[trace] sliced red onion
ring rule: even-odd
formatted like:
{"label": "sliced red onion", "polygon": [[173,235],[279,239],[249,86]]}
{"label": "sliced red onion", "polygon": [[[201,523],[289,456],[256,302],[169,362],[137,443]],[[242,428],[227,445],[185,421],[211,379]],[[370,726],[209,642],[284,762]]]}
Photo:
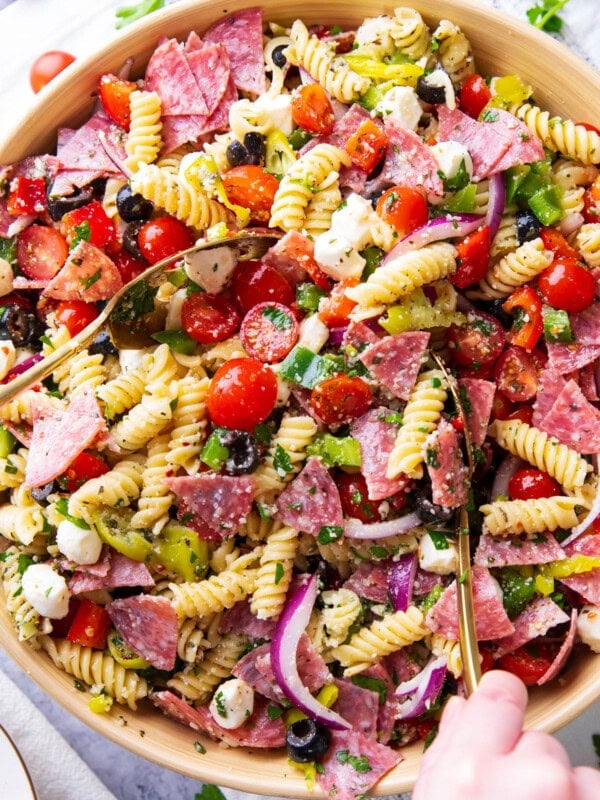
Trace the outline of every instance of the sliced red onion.
{"label": "sliced red onion", "polygon": [[4,384],[8,383],[17,376],[23,373],[40,361],[43,357],[42,353],[36,353],[14,365],[4,377],[0,383]]}
{"label": "sliced red onion", "polygon": [[489,177],[489,195],[488,208],[485,221],[489,226],[490,230],[490,238],[493,239],[499,227],[506,202],[506,193],[504,179],[502,173],[495,173]]}
{"label": "sliced red onion", "polygon": [[398,242],[387,254],[382,260],[381,266],[406,252],[418,249],[433,242],[465,236],[472,232],[485,223],[485,217],[481,215],[458,213],[439,216],[413,231]]}
{"label": "sliced red onion", "polygon": [[130,178],[133,174],[131,170],[126,167],[124,162],[119,158],[115,152],[111,151],[111,147],[103,130],[98,132],[98,138],[103,149],[106,155],[120,173],[121,172],[125,177]]}
{"label": "sliced red onion", "polygon": [[579,213],[572,213],[563,218],[558,225],[559,230],[565,237],[569,236],[581,227],[585,222],[583,215]]}
{"label": "sliced red onion", "polygon": [[417,514],[411,513],[395,519],[379,522],[366,524],[355,518],[349,518],[346,522],[344,532],[345,537],[349,539],[378,539],[405,533],[420,525],[421,521]]}
{"label": "sliced red onion", "polygon": [[316,700],[302,682],[298,672],[296,658],[298,643],[308,623],[317,595],[317,575],[306,576],[304,581],[290,596],[276,625],[270,650],[272,666],[276,681],[288,700],[312,719],[334,729],[350,729],[351,725],[342,717]]}
{"label": "sliced red onion", "polygon": [[388,571],[388,588],[394,610],[397,611],[406,611],[412,600],[415,576],[417,571],[418,559],[416,553],[409,553],[401,556],[397,561],[393,561]]}
{"label": "sliced red onion", "polygon": [[[572,528],[569,536],[561,542],[561,546],[563,547],[573,542],[587,530],[600,515],[600,477],[599,481],[594,499],[588,512],[582,520],[576,526]],[[595,473],[598,474],[600,467],[600,457],[595,453],[593,457]]]}
{"label": "sliced red onion", "polygon": [[413,678],[400,684],[397,688],[395,693],[398,698],[409,697],[406,701],[400,703],[396,718],[401,719],[412,719],[420,716],[427,711],[435,701],[443,685],[447,670],[447,660],[444,655],[430,661],[424,669]]}
{"label": "sliced red onion", "polygon": [[513,474],[520,468],[523,462],[519,457],[509,454],[501,462],[495,475],[491,490],[491,499],[493,500],[499,496],[508,496],[508,483]]}
{"label": "sliced red onion", "polygon": [[341,327],[330,328],[328,343],[333,346],[338,346],[342,345],[344,336],[348,326],[343,326]]}

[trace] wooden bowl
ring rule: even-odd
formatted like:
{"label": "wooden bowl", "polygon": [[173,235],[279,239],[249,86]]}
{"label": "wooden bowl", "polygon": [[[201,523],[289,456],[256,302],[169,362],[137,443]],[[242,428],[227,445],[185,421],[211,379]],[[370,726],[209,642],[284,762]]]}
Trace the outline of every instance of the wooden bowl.
{"label": "wooden bowl", "polygon": [[[48,694],[95,730],[128,749],[163,766],[204,781],[256,793],[297,797],[310,797],[301,774],[288,765],[285,754],[238,749],[234,751],[202,739],[207,753],[202,755],[193,746],[201,737],[190,729],[169,720],[145,701],[137,712],[115,705],[110,715],[94,715],[87,706],[90,695],[76,690],[73,678],[57,670],[46,656],[18,642],[4,607],[0,611],[0,638],[6,651]],[[494,74],[516,74],[533,86],[538,105],[575,120],[585,120],[600,126],[600,74],[550,37],[525,24],[468,0],[447,0],[443,5],[435,0],[416,0],[410,3],[433,25],[442,15],[459,24],[473,44],[479,72]],[[241,0],[230,0],[226,3],[195,0],[182,2],[155,13],[115,37],[114,41],[92,56],[77,61],[67,75],[60,75],[38,96],[27,114],[12,131],[0,131],[0,164],[12,163],[28,154],[49,151],[54,146],[57,127],[81,124],[92,111],[97,78],[102,72],[116,72],[128,57],[135,56],[134,71],[139,75],[161,36],[184,38],[192,27],[202,33],[210,24],[224,15],[250,4]],[[527,726],[551,732],[572,721],[600,696],[600,656],[587,652],[576,652],[562,678],[544,689],[533,689],[527,715]],[[401,3],[366,0],[354,6],[345,0],[306,0],[301,5],[287,0],[265,0],[265,18],[289,24],[298,14],[306,22],[355,26],[365,17],[390,12]],[[392,794],[411,789],[415,781],[422,747],[421,743],[404,749],[405,760],[378,783],[374,794]]]}

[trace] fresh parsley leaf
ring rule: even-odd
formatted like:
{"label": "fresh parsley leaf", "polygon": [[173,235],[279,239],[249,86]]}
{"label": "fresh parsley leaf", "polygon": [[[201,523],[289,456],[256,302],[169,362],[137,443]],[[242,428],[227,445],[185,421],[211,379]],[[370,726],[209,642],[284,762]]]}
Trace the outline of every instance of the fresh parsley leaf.
{"label": "fresh parsley leaf", "polygon": [[561,31],[563,23],[562,18],[557,14],[570,0],[541,0],[537,4],[526,11],[527,18],[532,25],[541,30],[551,33],[556,33]]}
{"label": "fresh parsley leaf", "polygon": [[291,316],[284,311],[274,306],[267,306],[262,311],[262,316],[269,320],[277,330],[284,330],[291,327],[293,323]]}
{"label": "fresh parsley leaf", "polygon": [[70,246],[70,250],[73,250],[80,242],[84,241],[89,242],[91,238],[91,230],[90,226],[89,221],[85,220],[80,224],[74,226],[74,232],[75,234],[71,242]]}
{"label": "fresh parsley leaf", "polygon": [[362,754],[359,756],[350,755],[349,750],[345,749],[336,752],[336,757],[339,763],[344,764],[348,764],[354,768],[358,773],[363,773],[373,770],[366,755]]}
{"label": "fresh parsley leaf", "polygon": [[116,9],[115,14],[116,17],[115,28],[120,29],[138,20],[154,11],[163,8],[165,4],[164,0],[144,0],[132,6],[127,6]]}
{"label": "fresh parsley leaf", "polygon": [[76,526],[82,529],[88,530],[89,526],[83,519],[72,516],[68,512],[68,501],[66,497],[61,497],[56,501],[55,506],[56,510],[69,521]]}
{"label": "fresh parsley leaf", "polygon": [[15,264],[17,259],[16,252],[17,236],[10,238],[0,238],[0,258],[5,260],[11,265]]}
{"label": "fresh parsley leaf", "polygon": [[292,466],[290,456],[280,444],[277,443],[273,457],[273,466],[278,476],[283,477],[289,472],[292,471]]}
{"label": "fresh parsley leaf", "polygon": [[277,562],[275,566],[274,585],[278,585],[281,580],[283,579],[284,575],[284,568],[282,562]]}
{"label": "fresh parsley leaf", "polygon": [[154,298],[159,288],[150,286],[146,281],[141,281],[133,286],[132,286],[120,302],[112,315],[114,320],[118,322],[126,322],[136,318],[143,314],[152,312],[154,309]]}

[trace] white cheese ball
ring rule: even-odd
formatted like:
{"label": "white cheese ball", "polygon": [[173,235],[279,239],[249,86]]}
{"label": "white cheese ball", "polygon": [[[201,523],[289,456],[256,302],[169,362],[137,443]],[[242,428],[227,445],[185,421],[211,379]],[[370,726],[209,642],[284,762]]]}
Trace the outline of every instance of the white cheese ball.
{"label": "white cheese ball", "polygon": [[83,565],[95,564],[99,559],[102,547],[102,541],[95,528],[84,529],[65,519],[57,526],[56,543],[61,553],[71,561]]}
{"label": "white cheese ball", "polygon": [[3,258],[0,258],[0,296],[4,296],[10,293],[13,289],[13,280],[14,276],[12,268],[9,262]]}
{"label": "white cheese ball", "polygon": [[457,173],[460,167],[463,160],[470,181],[473,174],[473,164],[472,159],[468,150],[463,144],[453,141],[446,141],[430,146],[430,149],[439,166],[441,172],[443,172],[446,178],[453,178]]}
{"label": "white cheese ball", "polygon": [[14,365],[16,361],[16,349],[13,343],[10,339],[0,339],[0,379],[4,378]]}
{"label": "white cheese ball", "polygon": [[226,729],[235,729],[241,726],[253,712],[254,704],[254,691],[246,682],[238,678],[234,678],[220,684],[211,701],[209,709],[215,721],[222,727]]}
{"label": "white cheese ball", "polygon": [[70,594],[65,578],[58,574],[49,564],[31,564],[25,571],[22,577],[22,585],[23,595],[39,614],[50,619],[62,619],[68,614]]}
{"label": "white cheese ball", "polygon": [[586,605],[580,610],[577,621],[577,634],[579,638],[584,644],[588,645],[593,652],[600,653],[600,607],[592,605]]}
{"label": "white cheese ball", "polygon": [[425,533],[420,540],[418,552],[419,564],[422,569],[431,572],[442,575],[448,575],[457,572],[458,568],[458,556],[457,547],[455,543],[447,539],[448,548],[438,549],[429,533]]}
{"label": "white cheese ball", "polygon": [[184,267],[188,278],[200,286],[207,292],[211,294],[216,294],[222,291],[238,263],[235,249],[230,247],[217,247],[212,249],[202,250],[184,257]]}
{"label": "white cheese ball", "polygon": [[415,131],[423,114],[423,108],[417,95],[413,88],[408,86],[395,86],[389,90],[377,104],[374,109],[375,115],[385,118],[390,118],[394,120],[403,127],[410,130]]}

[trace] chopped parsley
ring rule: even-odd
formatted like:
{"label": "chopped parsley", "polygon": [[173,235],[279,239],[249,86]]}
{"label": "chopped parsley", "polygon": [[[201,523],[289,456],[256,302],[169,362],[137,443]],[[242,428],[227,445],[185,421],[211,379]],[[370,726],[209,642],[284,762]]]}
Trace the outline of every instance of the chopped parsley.
{"label": "chopped parsley", "polygon": [[219,715],[224,718],[228,716],[223,694],[222,691],[218,691],[215,695],[215,704]]}
{"label": "chopped parsley", "polygon": [[277,562],[275,566],[274,584],[277,586],[284,576],[284,568],[282,562]]}
{"label": "chopped parsley", "polygon": [[276,444],[275,451],[273,457],[273,466],[278,476],[282,477],[286,474],[292,471],[292,466],[289,454],[286,451],[280,444]]}
{"label": "chopped parsley", "polygon": [[336,752],[336,757],[339,763],[344,764],[348,764],[354,768],[358,773],[365,773],[372,770],[371,766],[366,755],[362,754],[359,756],[350,755],[349,750],[345,749]]}
{"label": "chopped parsley", "polygon": [[293,323],[290,314],[274,306],[267,306],[262,310],[261,315],[267,319],[279,330],[284,330],[290,328]]}
{"label": "chopped parsley", "polygon": [[382,706],[385,704],[387,696],[387,686],[383,680],[374,678],[364,675],[358,675],[352,676],[351,680],[353,684],[362,688],[375,692],[379,695],[379,705]]}
{"label": "chopped parsley", "polygon": [[89,221],[85,220],[80,224],[74,226],[74,232],[75,234],[71,242],[70,246],[70,250],[73,250],[80,242],[84,241],[89,242],[91,238],[91,230],[90,226]]}
{"label": "chopped parsley", "polygon": [[68,499],[65,497],[61,497],[56,501],[55,506],[56,510],[70,522],[81,529],[88,530],[89,526],[83,519],[75,517],[68,513]]}
{"label": "chopped parsley", "polygon": [[283,714],[283,709],[275,704],[270,703],[267,707],[267,715],[268,719],[272,721],[280,718]]}
{"label": "chopped parsley", "polygon": [[96,283],[101,278],[102,274],[101,269],[98,269],[95,273],[88,277],[80,280],[83,285],[84,289],[88,289]]}
{"label": "chopped parsley", "polygon": [[328,544],[337,541],[343,534],[344,530],[342,526],[326,525],[321,527],[317,536],[317,541],[321,544]]}
{"label": "chopped parsley", "polygon": [[206,749],[202,744],[201,742],[195,740],[194,745],[194,749],[200,754],[206,754]]}
{"label": "chopped parsley", "polygon": [[112,318],[118,322],[126,322],[134,319],[146,313],[151,313],[154,309],[154,298],[159,288],[153,287],[145,281],[140,281],[133,285],[122,299],[113,313]]}

